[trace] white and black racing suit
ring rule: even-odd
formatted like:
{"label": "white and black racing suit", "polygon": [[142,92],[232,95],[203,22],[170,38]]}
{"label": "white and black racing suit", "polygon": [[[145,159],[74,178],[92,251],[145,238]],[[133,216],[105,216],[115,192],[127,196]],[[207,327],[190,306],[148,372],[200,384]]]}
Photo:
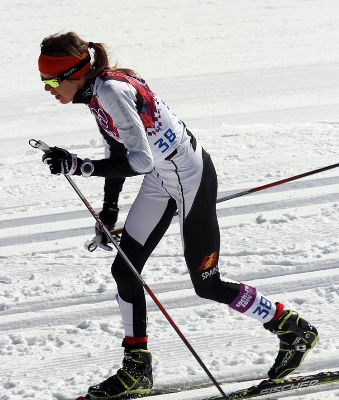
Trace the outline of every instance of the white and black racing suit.
{"label": "white and black racing suit", "polygon": [[[240,284],[221,281],[218,266],[220,239],[216,210],[217,186],[217,177],[211,158],[189,131],[184,124],[148,86],[141,78],[122,72],[103,72],[84,87],[76,96],[73,102],[85,102],[99,124],[100,130],[109,146],[114,142],[123,143],[123,151],[112,158],[94,161],[94,175],[109,178],[120,179],[141,174],[145,175],[139,192],[129,212],[121,239],[120,245],[137,270],[141,272],[147,260],[165,233],[177,209],[178,210],[183,248],[185,259],[195,291],[201,297],[228,304],[247,294]],[[133,340],[139,344],[147,341],[147,316],[144,289],[118,254],[112,264],[112,273],[118,288],[118,300],[121,312],[126,336],[133,345]],[[274,306],[267,316],[263,316],[263,322],[269,321],[274,314]]]}

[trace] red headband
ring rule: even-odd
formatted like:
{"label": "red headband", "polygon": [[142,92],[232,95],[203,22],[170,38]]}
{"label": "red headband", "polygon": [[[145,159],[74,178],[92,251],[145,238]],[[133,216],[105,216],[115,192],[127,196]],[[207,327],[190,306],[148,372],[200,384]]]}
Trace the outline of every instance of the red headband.
{"label": "red headband", "polygon": [[[39,71],[44,74],[54,76],[58,76],[63,72],[67,70],[82,60],[77,57],[71,55],[69,56],[48,56],[41,54],[38,61]],[[90,69],[90,59],[85,66],[75,73],[70,76],[73,78],[80,78],[87,74]],[[82,59],[86,57],[87,52],[82,53]]]}

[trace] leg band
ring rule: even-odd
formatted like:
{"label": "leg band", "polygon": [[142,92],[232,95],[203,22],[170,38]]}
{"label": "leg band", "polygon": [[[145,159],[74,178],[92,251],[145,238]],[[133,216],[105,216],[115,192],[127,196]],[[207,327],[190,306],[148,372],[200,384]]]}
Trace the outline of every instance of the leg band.
{"label": "leg band", "polygon": [[240,291],[238,295],[234,301],[229,305],[231,308],[249,316],[262,322],[263,323],[270,321],[275,316],[276,310],[276,306],[274,302],[269,300],[265,297],[258,291],[254,288],[248,285],[241,283],[240,286]]}

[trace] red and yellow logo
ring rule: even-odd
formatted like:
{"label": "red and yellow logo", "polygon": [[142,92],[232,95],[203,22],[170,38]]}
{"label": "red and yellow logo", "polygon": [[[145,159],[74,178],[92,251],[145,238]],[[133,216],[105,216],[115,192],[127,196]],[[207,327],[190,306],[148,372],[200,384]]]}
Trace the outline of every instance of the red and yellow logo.
{"label": "red and yellow logo", "polygon": [[205,270],[210,268],[213,267],[216,261],[217,257],[217,251],[216,251],[209,255],[206,255],[203,260],[201,265],[197,271]]}

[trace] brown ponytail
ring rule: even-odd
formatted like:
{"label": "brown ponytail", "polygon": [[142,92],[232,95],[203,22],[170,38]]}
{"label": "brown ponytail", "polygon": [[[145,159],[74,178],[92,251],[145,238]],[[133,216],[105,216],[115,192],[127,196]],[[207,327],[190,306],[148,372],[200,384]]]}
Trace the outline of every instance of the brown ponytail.
{"label": "brown ponytail", "polygon": [[81,59],[84,52],[88,51],[89,47],[93,48],[94,52],[94,60],[92,60],[91,68],[86,77],[87,80],[98,75],[104,71],[118,71],[125,72],[129,74],[139,76],[134,70],[125,68],[118,68],[116,63],[112,68],[109,64],[110,63],[107,50],[105,44],[89,42],[83,40],[74,32],[68,32],[66,33],[58,33],[44,38],[40,45],[42,54],[49,56],[63,56],[72,55],[80,59]]}

